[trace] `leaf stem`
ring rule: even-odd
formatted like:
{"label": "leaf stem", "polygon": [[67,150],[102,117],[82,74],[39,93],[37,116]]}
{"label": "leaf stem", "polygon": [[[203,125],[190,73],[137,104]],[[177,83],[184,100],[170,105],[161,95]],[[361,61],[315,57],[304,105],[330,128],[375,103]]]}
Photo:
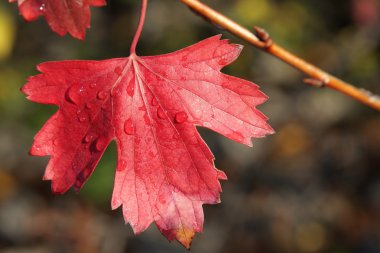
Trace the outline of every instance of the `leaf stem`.
{"label": "leaf stem", "polygon": [[[302,72],[312,77],[314,81],[319,81],[321,85],[318,87],[327,87],[338,91],[368,106],[380,111],[380,97],[370,92],[363,89],[359,89],[348,83],[322,70],[274,43],[270,38],[268,34],[264,34],[265,30],[256,27],[256,35],[247,29],[208,6],[197,0],[181,0],[182,3],[186,5],[195,12],[207,19],[211,23],[215,24],[225,29],[236,36],[248,42],[258,48],[274,56]],[[310,79],[308,79],[307,83],[310,83]]]}
{"label": "leaf stem", "polygon": [[130,51],[131,56],[132,55],[136,55],[136,47],[138,42],[141,35],[145,20],[147,7],[147,1],[149,0],[142,0],[142,5],[140,15],[139,23],[134,37],[132,43]]}

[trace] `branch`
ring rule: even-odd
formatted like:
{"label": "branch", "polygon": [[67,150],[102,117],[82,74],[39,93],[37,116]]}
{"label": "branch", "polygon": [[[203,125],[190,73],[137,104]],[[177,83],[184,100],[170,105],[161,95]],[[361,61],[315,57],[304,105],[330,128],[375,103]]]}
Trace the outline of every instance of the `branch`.
{"label": "branch", "polygon": [[359,101],[368,106],[380,111],[380,97],[364,89],[359,89],[348,83],[339,79],[302,59],[273,42],[268,34],[262,28],[255,27],[255,34],[247,29],[201,2],[197,0],[181,0],[182,3],[186,5],[195,12],[207,19],[208,21],[225,29],[236,36],[248,42],[258,48],[274,56],[297,69],[311,77],[304,80],[304,82],[315,87],[327,87],[338,91]]}

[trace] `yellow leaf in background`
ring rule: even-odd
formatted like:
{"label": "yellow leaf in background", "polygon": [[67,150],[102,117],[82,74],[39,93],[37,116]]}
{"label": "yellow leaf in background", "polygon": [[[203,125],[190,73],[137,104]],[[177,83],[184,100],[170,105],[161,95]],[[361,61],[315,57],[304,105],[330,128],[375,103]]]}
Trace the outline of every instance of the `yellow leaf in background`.
{"label": "yellow leaf in background", "polygon": [[242,0],[237,2],[236,7],[236,12],[238,15],[243,21],[245,23],[251,24],[260,23],[264,21],[267,21],[269,16],[271,12],[270,11],[272,7],[270,3],[266,0]]}
{"label": "yellow leaf in background", "polygon": [[7,11],[5,8],[0,5],[0,61],[5,60],[11,53],[13,47],[15,35],[15,25],[14,21],[12,17]]}

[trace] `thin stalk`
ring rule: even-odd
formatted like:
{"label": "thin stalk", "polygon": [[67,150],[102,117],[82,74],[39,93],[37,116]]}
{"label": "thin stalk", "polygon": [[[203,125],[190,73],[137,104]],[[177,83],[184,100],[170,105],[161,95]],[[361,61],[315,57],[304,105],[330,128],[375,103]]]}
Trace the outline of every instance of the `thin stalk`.
{"label": "thin stalk", "polygon": [[[368,106],[380,111],[380,97],[370,92],[363,89],[359,89],[352,85],[324,71],[290,52],[273,42],[267,34],[263,37],[263,29],[256,29],[256,35],[247,29],[208,6],[197,0],[181,0],[182,3],[186,5],[195,12],[207,19],[208,21],[221,27],[238,37],[242,39],[288,64],[313,78],[311,80],[306,78],[305,82],[314,86],[323,87],[327,87],[338,91]],[[319,81],[320,85],[312,85],[318,83]]]}
{"label": "thin stalk", "polygon": [[132,43],[130,51],[131,56],[132,55],[136,55],[136,47],[138,42],[141,35],[145,20],[147,7],[147,1],[149,0],[142,0],[142,5],[140,15],[139,23],[134,37]]}

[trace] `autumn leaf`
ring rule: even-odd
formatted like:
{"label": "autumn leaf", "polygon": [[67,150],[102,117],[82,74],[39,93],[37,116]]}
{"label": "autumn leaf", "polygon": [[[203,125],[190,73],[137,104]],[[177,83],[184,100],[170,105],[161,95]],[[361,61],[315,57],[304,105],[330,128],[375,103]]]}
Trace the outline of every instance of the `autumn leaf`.
{"label": "autumn leaf", "polygon": [[92,173],[106,148],[113,139],[117,142],[118,158],[112,201],[113,210],[123,205],[123,216],[137,234],[144,231],[152,222],[156,223],[160,231],[170,240],[175,238],[188,248],[196,231],[201,233],[204,219],[202,205],[219,203],[221,188],[219,180],[226,179],[225,174],[214,167],[214,157],[196,130],[196,126],[208,128],[235,141],[251,146],[251,137],[261,137],[274,132],[266,121],[267,118],[254,107],[267,100],[266,96],[258,90],[258,86],[248,81],[221,73],[220,69],[235,60],[243,47],[220,40],[220,36],[215,36],[182,50],[166,55],[142,57],[133,54],[129,57],[99,61],[77,61],[48,62],[38,65],[39,75],[31,77],[22,90],[30,100],[40,103],[58,105],[59,109],[36,136],[30,154],[38,156],[51,156],[44,176],[44,180],[52,180],[52,190],[56,193],[65,193],[72,185],[78,191]]}
{"label": "autumn leaf", "polygon": [[[84,39],[86,29],[90,27],[90,6],[102,6],[106,5],[106,0],[18,0],[18,4],[20,13],[26,21],[34,21],[40,16],[44,16],[51,29],[63,37],[68,32],[74,37],[80,39]],[[16,2],[17,0],[9,0],[9,2]]]}

